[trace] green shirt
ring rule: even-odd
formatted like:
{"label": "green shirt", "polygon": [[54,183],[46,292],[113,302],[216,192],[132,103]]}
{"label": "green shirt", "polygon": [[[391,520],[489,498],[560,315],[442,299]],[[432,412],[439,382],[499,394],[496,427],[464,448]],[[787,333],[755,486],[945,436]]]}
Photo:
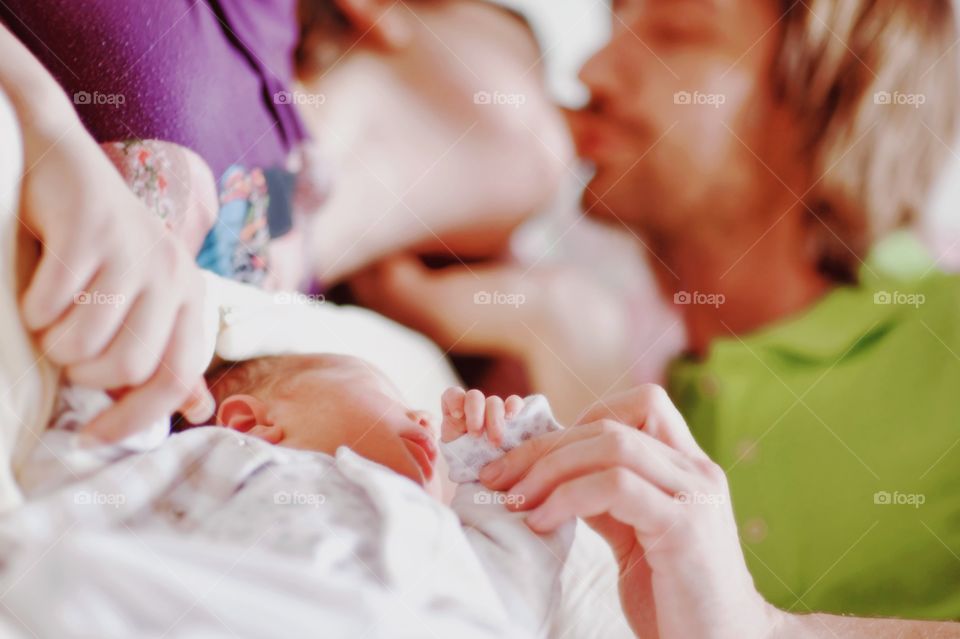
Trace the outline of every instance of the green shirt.
{"label": "green shirt", "polygon": [[919,261],[910,241],[894,237],[872,255],[858,286],[835,289],[803,315],[750,335],[717,340],[703,362],[678,361],[671,370],[670,391],[701,445],[727,472],[745,556],[758,588],[773,604],[797,612],[817,611],[912,618],[960,619],[960,277],[945,275]]}

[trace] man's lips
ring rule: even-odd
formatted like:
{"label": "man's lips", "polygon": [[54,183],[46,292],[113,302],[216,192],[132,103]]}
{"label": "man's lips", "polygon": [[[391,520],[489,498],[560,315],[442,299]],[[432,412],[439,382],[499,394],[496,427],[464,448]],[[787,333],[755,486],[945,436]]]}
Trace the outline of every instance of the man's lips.
{"label": "man's lips", "polygon": [[433,439],[427,433],[418,431],[405,433],[401,435],[407,448],[420,468],[424,477],[425,481],[430,481],[434,473],[434,467],[437,457],[437,448]]}
{"label": "man's lips", "polygon": [[632,140],[637,132],[635,128],[619,121],[613,115],[593,110],[585,110],[567,113],[567,120],[579,155],[584,158],[592,160],[602,159],[613,151],[621,149],[626,140]]}

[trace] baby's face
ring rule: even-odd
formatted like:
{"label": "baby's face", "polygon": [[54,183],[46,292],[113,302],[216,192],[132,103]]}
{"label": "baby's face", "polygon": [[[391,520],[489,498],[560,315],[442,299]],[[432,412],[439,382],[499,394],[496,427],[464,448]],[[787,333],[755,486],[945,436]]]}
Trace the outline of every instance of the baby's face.
{"label": "baby's face", "polygon": [[277,444],[293,448],[334,454],[340,446],[346,446],[362,456],[392,469],[418,483],[439,499],[441,488],[437,444],[438,428],[429,414],[409,409],[403,402],[399,392],[381,373],[362,360],[352,357],[323,355],[316,367],[309,367],[278,383],[259,408],[258,425],[251,433]]}

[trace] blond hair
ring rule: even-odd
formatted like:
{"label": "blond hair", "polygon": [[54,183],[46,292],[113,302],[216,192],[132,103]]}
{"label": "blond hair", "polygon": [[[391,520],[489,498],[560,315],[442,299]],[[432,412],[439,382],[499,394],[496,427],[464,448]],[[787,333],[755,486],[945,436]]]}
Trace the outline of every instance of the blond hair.
{"label": "blond hair", "polygon": [[929,194],[954,141],[957,119],[955,111],[960,90],[960,67],[954,47],[958,36],[951,0],[784,0],[782,47],[775,71],[775,83],[779,96],[792,108],[802,125],[815,182],[805,199],[812,216],[822,267],[839,277],[854,279],[860,262],[874,242],[892,230],[915,222],[924,212]]}

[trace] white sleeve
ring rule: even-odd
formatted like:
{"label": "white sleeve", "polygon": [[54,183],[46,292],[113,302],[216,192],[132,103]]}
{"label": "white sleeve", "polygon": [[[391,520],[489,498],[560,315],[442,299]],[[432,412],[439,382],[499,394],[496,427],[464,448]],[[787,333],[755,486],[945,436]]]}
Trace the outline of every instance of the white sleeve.
{"label": "white sleeve", "polygon": [[497,592],[517,630],[532,637],[550,637],[555,613],[561,602],[561,574],[568,556],[573,536],[573,522],[548,535],[537,535],[525,524],[525,513],[508,512],[503,502],[505,495],[489,491],[477,483],[459,485],[451,506],[460,518],[464,533]]}
{"label": "white sleeve", "polygon": [[451,507],[459,517],[467,538],[488,575],[511,618],[521,631],[535,637],[549,637],[554,611],[561,602],[560,577],[571,546],[573,524],[568,524],[550,535],[537,535],[525,524],[525,514],[508,511],[505,506],[508,495],[491,492],[476,482],[479,471],[483,466],[530,439],[562,428],[554,419],[547,401],[542,395],[527,397],[521,413],[506,422],[504,440],[500,447],[493,446],[486,437],[476,438],[468,434],[440,446],[450,467],[450,480],[459,483]]}

